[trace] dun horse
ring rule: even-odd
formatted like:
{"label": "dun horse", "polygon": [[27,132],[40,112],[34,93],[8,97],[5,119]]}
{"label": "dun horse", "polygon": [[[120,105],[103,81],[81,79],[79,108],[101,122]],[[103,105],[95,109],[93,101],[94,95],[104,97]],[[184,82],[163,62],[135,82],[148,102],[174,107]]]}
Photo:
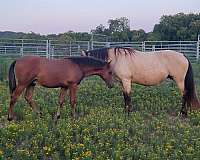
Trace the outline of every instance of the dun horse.
{"label": "dun horse", "polygon": [[181,114],[187,116],[188,107],[192,107],[194,109],[200,109],[200,104],[196,94],[194,82],[193,77],[193,73],[191,64],[187,58],[182,54],[171,50],[167,50],[151,52],[145,52],[145,53],[129,48],[118,47],[112,48],[104,48],[93,50],[87,51],[83,51],[82,54],[83,55],[95,57],[105,61],[109,62],[114,75],[116,76],[117,80],[121,82],[123,90],[123,94],[125,103],[125,111],[129,112],[132,108],[131,107],[131,100],[130,96],[131,88],[131,83],[135,83],[148,86],[156,85],[160,83],[166,79],[169,78],[175,81],[179,89],[182,96],[182,105]]}
{"label": "dun horse", "polygon": [[110,88],[112,85],[112,73],[109,66],[109,63],[90,57],[70,57],[63,59],[51,60],[43,58],[36,56],[27,56],[13,62],[10,67],[9,72],[9,84],[11,97],[10,104],[8,112],[8,120],[13,120],[13,107],[21,93],[26,89],[25,94],[25,99],[35,112],[39,113],[35,102],[32,100],[33,92],[35,85],[38,84],[45,87],[52,88],[61,88],[59,98],[59,103],[60,107],[58,107],[55,117],[57,120],[60,116],[60,110],[63,106],[65,94],[68,88],[69,90],[70,98],[70,102],[72,110],[72,115],[74,118],[75,114],[76,93],[78,86],[83,78],[87,76],[96,75],[100,76],[106,83]]}

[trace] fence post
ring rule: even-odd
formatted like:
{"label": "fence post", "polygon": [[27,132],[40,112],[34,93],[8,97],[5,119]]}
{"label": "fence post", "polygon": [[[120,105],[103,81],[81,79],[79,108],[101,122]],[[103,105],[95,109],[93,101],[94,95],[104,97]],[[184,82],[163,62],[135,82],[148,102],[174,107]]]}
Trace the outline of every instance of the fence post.
{"label": "fence post", "polygon": [[90,48],[90,42],[88,40],[87,45],[87,49],[89,52]]}
{"label": "fence post", "polygon": [[94,48],[94,44],[92,39],[91,44],[91,48],[93,51]]}
{"label": "fence post", "polygon": [[152,51],[155,51],[155,45],[152,45]]}
{"label": "fence post", "polygon": [[92,32],[91,39],[91,49],[93,50],[94,45],[93,47],[94,44],[93,43],[94,39],[93,34]]}
{"label": "fence post", "polygon": [[54,58],[51,54],[51,40],[48,40],[48,58],[51,58],[49,59]]}
{"label": "fence post", "polygon": [[145,52],[146,51],[145,46],[145,41],[143,41],[142,44],[142,52]]}
{"label": "fence post", "polygon": [[49,43],[48,45],[49,40],[46,40],[46,58],[50,57],[48,56],[49,52],[48,54],[49,50],[48,47],[49,49]]}
{"label": "fence post", "polygon": [[79,44],[78,47],[78,51],[79,55],[81,51],[80,47],[81,48]]}
{"label": "fence post", "polygon": [[24,47],[24,42],[22,38],[22,41],[20,42],[22,42],[20,50],[22,58],[24,54],[23,52],[24,50],[23,47],[24,49],[23,45]]}
{"label": "fence post", "polygon": [[51,49],[51,53],[52,57],[56,56],[54,54],[54,46],[52,46]]}
{"label": "fence post", "polygon": [[179,52],[182,52],[182,44],[180,40],[179,45]]}
{"label": "fence post", "polygon": [[200,35],[198,35],[197,47],[197,51],[196,60],[198,64],[199,58],[199,51],[200,47],[199,49],[200,41]]}
{"label": "fence post", "polygon": [[106,42],[106,47],[110,47],[110,42]]}
{"label": "fence post", "polygon": [[69,45],[69,53],[71,57],[72,53],[72,46],[70,45],[72,45],[70,40]]}

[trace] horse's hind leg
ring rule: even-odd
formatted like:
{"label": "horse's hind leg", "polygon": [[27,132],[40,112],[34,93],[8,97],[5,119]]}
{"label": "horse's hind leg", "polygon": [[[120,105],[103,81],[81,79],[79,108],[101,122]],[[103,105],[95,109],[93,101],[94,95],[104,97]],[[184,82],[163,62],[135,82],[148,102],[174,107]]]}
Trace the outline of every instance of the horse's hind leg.
{"label": "horse's hind leg", "polygon": [[16,88],[11,95],[10,105],[8,109],[8,119],[9,121],[13,120],[13,116],[14,116],[13,112],[13,108],[17,100],[17,99],[21,94],[25,88],[25,86],[17,86]]}
{"label": "horse's hind leg", "polygon": [[71,85],[70,88],[70,102],[72,110],[71,114],[73,118],[75,118],[76,110],[75,106],[76,108],[75,103],[76,105],[76,96],[77,84],[73,84],[75,85]]}
{"label": "horse's hind leg", "polygon": [[183,95],[182,100],[182,107],[180,113],[181,114],[185,117],[187,117],[187,108],[186,99],[185,95]]}
{"label": "horse's hind leg", "polygon": [[125,109],[124,107],[126,113],[127,111],[128,113],[132,111],[133,109],[132,105],[131,104],[131,99],[130,95],[131,89],[131,81],[127,80],[124,80],[122,81],[123,93],[125,105]]}
{"label": "horse's hind leg", "polygon": [[25,95],[25,99],[27,102],[31,107],[33,111],[39,114],[42,114],[38,111],[36,103],[32,100],[34,88],[35,86],[35,84],[33,83],[31,84],[26,88]]}
{"label": "horse's hind leg", "polygon": [[55,116],[55,120],[59,119],[60,117],[60,111],[63,107],[65,95],[67,91],[67,88],[61,88],[59,98],[59,106],[57,110],[57,112]]}
{"label": "horse's hind leg", "polygon": [[182,98],[182,107],[180,113],[181,114],[186,117],[187,115],[187,108],[186,101],[187,103],[186,95],[184,87],[184,81],[182,80],[183,81],[179,81],[175,80],[178,87],[180,91]]}

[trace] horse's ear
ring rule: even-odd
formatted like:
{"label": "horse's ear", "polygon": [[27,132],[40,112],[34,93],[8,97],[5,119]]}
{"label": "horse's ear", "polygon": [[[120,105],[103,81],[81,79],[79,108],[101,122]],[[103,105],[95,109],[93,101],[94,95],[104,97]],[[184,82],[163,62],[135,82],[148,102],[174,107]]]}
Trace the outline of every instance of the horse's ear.
{"label": "horse's ear", "polygon": [[107,61],[107,66],[109,69],[110,65],[110,64],[112,60],[108,60],[110,61]]}
{"label": "horse's ear", "polygon": [[110,58],[109,60],[108,58],[107,63],[110,64],[112,60]]}
{"label": "horse's ear", "polygon": [[82,50],[81,52],[81,56],[87,56],[86,53],[87,51],[86,50]]}

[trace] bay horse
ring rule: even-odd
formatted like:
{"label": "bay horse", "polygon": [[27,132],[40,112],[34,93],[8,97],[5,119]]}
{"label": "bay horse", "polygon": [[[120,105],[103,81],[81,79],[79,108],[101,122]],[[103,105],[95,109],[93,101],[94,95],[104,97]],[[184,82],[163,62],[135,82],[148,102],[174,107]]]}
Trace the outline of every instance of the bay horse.
{"label": "bay horse", "polygon": [[151,86],[159,84],[166,79],[169,78],[175,81],[180,91],[182,98],[182,107],[180,112],[183,116],[187,116],[188,107],[192,107],[194,109],[200,109],[200,104],[196,94],[195,86],[193,78],[193,73],[192,66],[188,59],[181,53],[174,51],[170,50],[166,50],[150,52],[143,52],[129,48],[121,47],[111,47],[109,48],[103,48],[86,51],[82,51],[82,56],[88,56],[98,58],[105,61],[110,62],[110,66],[115,77],[122,85],[123,94],[124,98],[125,106],[125,111],[130,112],[132,108],[131,103],[131,99],[130,95],[131,89],[131,83],[135,83],[147,86]]}
{"label": "bay horse", "polygon": [[14,115],[13,112],[13,107],[21,93],[26,89],[25,94],[25,98],[29,105],[30,105],[34,112],[39,113],[36,104],[32,99],[34,88],[36,84],[46,87],[51,88],[60,88],[59,102],[59,106],[56,113],[55,117],[56,121],[60,116],[60,111],[63,107],[64,100],[65,94],[69,88],[70,102],[72,110],[71,113],[74,118],[75,114],[76,93],[78,86],[83,78],[89,76],[93,75],[97,75],[101,77],[106,83],[108,87],[112,87],[112,73],[110,69],[109,63],[90,57],[83,57],[79,56],[75,57],[68,57],[64,59],[47,59],[42,57],[36,56],[25,56],[13,62],[10,67],[8,76],[9,80],[10,95],[11,95],[10,105],[8,111],[8,121],[12,120]]}

